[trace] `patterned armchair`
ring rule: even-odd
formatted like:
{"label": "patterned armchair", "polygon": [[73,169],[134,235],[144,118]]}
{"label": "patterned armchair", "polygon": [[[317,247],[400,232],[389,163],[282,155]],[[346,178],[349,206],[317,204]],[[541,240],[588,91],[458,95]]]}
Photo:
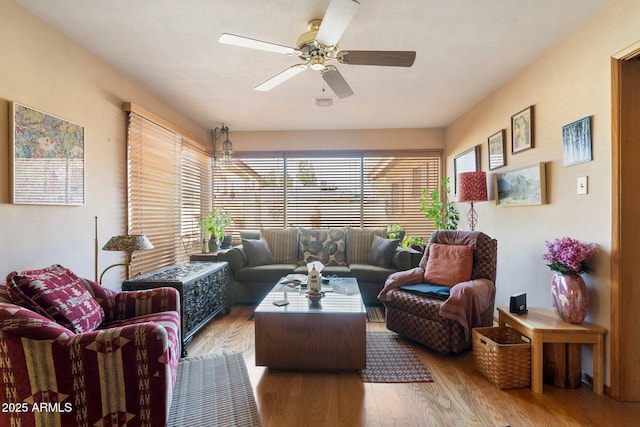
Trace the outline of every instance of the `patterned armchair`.
{"label": "patterned armchair", "polygon": [[[497,241],[480,232],[452,231],[438,231],[433,233],[419,266],[411,270],[390,275],[379,298],[384,302],[386,309],[386,324],[387,328],[441,353],[458,353],[471,347],[471,328],[493,325],[497,255]],[[466,278],[438,287],[427,285],[430,265],[429,259],[434,244],[445,245],[456,245],[470,248],[469,267]],[[441,273],[445,275],[450,274],[458,260],[443,261]]]}
{"label": "patterned armchair", "polygon": [[110,426],[114,425],[165,426],[167,421],[180,353],[179,326],[179,298],[175,289],[167,288],[117,293],[88,280],[79,278],[62,266],[54,265],[45,269],[17,272],[8,275],[6,285],[0,285],[0,401],[3,405],[0,412],[0,426]]}

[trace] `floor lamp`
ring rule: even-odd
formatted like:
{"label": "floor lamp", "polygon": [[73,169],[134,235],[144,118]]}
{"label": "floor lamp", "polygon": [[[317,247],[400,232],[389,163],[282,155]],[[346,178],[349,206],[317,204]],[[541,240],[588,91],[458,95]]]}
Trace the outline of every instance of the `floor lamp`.
{"label": "floor lamp", "polygon": [[102,250],[115,251],[125,251],[125,263],[119,263],[108,266],[102,273],[99,279],[99,283],[102,283],[102,279],[105,273],[112,268],[118,266],[125,266],[125,273],[126,279],[129,279],[129,269],[132,259],[132,253],[137,250],[151,249],[154,247],[145,235],[117,235],[119,236],[114,236],[103,246]]}
{"label": "floor lamp", "polygon": [[470,210],[467,216],[470,230],[474,232],[478,217],[473,205],[476,202],[488,201],[487,190],[486,176],[485,172],[466,172],[458,175],[458,202],[466,202],[471,204]]}

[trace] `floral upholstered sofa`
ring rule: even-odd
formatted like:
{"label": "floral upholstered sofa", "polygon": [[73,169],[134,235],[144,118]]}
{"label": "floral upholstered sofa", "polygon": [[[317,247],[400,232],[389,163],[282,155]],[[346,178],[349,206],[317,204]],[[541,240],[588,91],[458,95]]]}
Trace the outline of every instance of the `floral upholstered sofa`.
{"label": "floral upholstered sofa", "polygon": [[353,277],[357,279],[365,304],[381,304],[376,298],[389,274],[415,267],[423,254],[413,250],[406,250],[401,247],[398,240],[387,238],[386,228],[292,228],[278,229],[269,228],[256,231],[241,231],[242,244],[218,255],[218,260],[228,262],[230,267],[230,290],[233,304],[258,304],[280,278],[292,273],[307,273],[307,263],[318,260],[325,266],[322,272],[323,276]]}
{"label": "floral upholstered sofa", "polygon": [[9,273],[5,284],[0,286],[0,401],[4,405],[0,415],[0,426],[100,426],[113,425],[164,426],[167,422],[180,353],[179,326],[179,297],[175,289],[167,288],[117,293],[89,280],[78,277],[72,272],[58,264],[42,269]]}

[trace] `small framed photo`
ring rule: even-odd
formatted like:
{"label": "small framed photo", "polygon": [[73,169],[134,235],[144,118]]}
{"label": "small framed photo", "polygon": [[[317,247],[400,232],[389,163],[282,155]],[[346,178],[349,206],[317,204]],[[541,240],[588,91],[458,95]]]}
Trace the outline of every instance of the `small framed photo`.
{"label": "small framed photo", "polygon": [[566,125],[562,129],[563,153],[563,165],[565,167],[581,163],[592,161],[591,119],[590,115],[583,118]]}
{"label": "small framed photo", "polygon": [[506,130],[502,129],[488,138],[488,150],[489,154],[488,158],[489,164],[489,169],[492,170],[502,167],[506,165],[505,158],[505,142]]}
{"label": "small framed photo", "polygon": [[517,153],[534,147],[534,106],[530,106],[525,109],[517,113],[511,117],[511,129],[512,149],[512,153]]}

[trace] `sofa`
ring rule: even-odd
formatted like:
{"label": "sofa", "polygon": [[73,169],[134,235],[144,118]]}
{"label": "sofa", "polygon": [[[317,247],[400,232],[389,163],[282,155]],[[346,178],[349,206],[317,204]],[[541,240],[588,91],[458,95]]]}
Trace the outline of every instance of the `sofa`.
{"label": "sofa", "polygon": [[250,231],[240,231],[241,243],[226,251],[219,252],[218,261],[228,261],[230,268],[230,296],[233,304],[258,304],[277,282],[281,278],[289,274],[307,274],[307,263],[318,261],[324,265],[321,275],[326,278],[335,275],[339,277],[356,277],[365,305],[380,305],[377,295],[381,291],[386,279],[390,274],[417,266],[422,254],[416,250],[402,248],[398,239],[388,239],[386,228],[355,228],[351,227],[317,228],[290,227],[277,229],[273,228]]}
{"label": "sofa", "polygon": [[0,285],[0,399],[4,406],[0,414],[0,426],[70,426],[111,425],[166,426],[180,357],[180,334],[179,295],[173,287],[117,293],[89,280],[81,278],[59,264],[38,270],[14,271],[8,275],[6,284]]}

